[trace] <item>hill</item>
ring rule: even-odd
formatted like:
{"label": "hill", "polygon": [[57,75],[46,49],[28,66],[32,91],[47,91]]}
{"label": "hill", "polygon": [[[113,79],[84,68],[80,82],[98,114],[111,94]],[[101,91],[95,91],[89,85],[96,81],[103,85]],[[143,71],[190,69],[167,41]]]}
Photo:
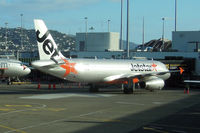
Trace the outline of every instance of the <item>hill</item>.
{"label": "hill", "polygon": [[[7,28],[9,29],[4,28],[0,28],[0,51],[8,51],[19,50],[32,51],[37,50],[37,46],[35,30],[31,29],[12,28]],[[69,35],[63,33],[57,32],[59,31],[50,30],[50,32],[52,35],[55,41],[58,45],[59,49],[64,50],[69,48],[72,49],[75,47],[75,36]]]}

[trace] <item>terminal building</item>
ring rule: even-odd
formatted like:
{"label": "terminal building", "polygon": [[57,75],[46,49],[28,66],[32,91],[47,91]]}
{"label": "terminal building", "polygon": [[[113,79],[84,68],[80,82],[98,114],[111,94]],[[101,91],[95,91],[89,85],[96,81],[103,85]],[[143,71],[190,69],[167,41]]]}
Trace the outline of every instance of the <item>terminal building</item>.
{"label": "terminal building", "polygon": [[[131,50],[130,53],[130,57],[132,58],[145,57],[157,60],[159,60],[165,63],[169,68],[170,69],[174,69],[180,66],[185,67],[186,71],[187,73],[187,71],[191,74],[200,76],[200,52],[199,54],[200,49],[199,45],[200,41],[200,32],[198,31],[175,31],[177,32],[172,32],[172,43],[171,47],[167,50],[159,51],[153,52],[155,51],[143,51]],[[126,57],[126,51],[124,50],[120,50],[119,45],[119,35],[120,34],[111,32],[110,34],[109,32],[103,33],[95,33],[91,32],[93,33],[77,33],[76,40],[76,51],[70,51],[70,53],[68,56],[80,58],[115,58],[122,59]]]}
{"label": "terminal building", "polygon": [[113,32],[101,32],[93,33],[95,32],[91,32],[89,33],[77,33],[76,36],[76,51],[87,51],[85,52],[94,51],[98,52],[113,51],[119,51],[119,33]]}
{"label": "terminal building", "polygon": [[173,36],[172,34],[172,49],[176,49],[179,52],[200,52],[199,50],[200,48],[199,49],[200,37],[200,31],[179,31],[177,32],[172,32]]}
{"label": "terminal building", "polygon": [[[188,79],[195,76],[200,77],[200,49],[199,45],[200,41],[200,31],[178,31],[176,32],[172,32],[172,44],[167,43],[163,43],[164,45],[167,44],[167,50],[145,51],[143,50],[139,51],[131,49],[130,54],[131,59],[138,58],[142,58],[144,57],[152,59],[161,61],[166,64],[167,67],[172,70],[182,66],[185,70],[185,74]],[[121,50],[119,44],[119,33],[111,32],[92,32],[88,33],[76,33],[76,46],[74,51],[62,52],[66,57],[77,58],[92,58],[99,59],[97,58],[116,59],[125,59],[127,54],[126,50]],[[31,52],[23,52],[19,53],[19,60],[26,62],[30,62],[38,59],[38,51]],[[31,77],[36,79],[41,78],[41,74],[38,72],[34,72]],[[156,47],[162,43],[155,41],[156,44],[151,46]],[[43,79],[47,79],[50,77],[46,75]],[[164,46],[160,46],[163,48]]]}

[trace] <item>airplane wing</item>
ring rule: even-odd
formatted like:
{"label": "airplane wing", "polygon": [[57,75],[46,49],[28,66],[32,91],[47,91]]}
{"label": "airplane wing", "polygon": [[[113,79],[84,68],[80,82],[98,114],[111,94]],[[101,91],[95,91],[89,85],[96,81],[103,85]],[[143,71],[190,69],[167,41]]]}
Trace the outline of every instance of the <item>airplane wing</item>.
{"label": "airplane wing", "polygon": [[106,82],[110,82],[116,80],[125,80],[132,79],[136,78],[141,79],[145,77],[145,78],[148,77],[152,76],[163,75],[167,73],[172,73],[170,71],[166,71],[164,72],[155,72],[143,73],[139,73],[125,74],[115,75],[104,78],[105,83]]}
{"label": "airplane wing", "polygon": [[200,83],[200,81],[198,80],[184,80],[184,83]]}
{"label": "airplane wing", "polygon": [[[65,64],[65,62],[63,61],[57,60],[59,61],[54,62],[56,61],[53,60],[49,61],[43,61],[45,62],[41,61],[41,63],[39,60],[39,63],[37,63],[38,66],[43,69],[45,68],[46,69],[50,69],[58,67],[60,65]],[[38,62],[38,61],[37,60],[37,62]],[[34,63],[34,62],[33,61],[33,63]]]}
{"label": "airplane wing", "polygon": [[132,79],[136,78],[141,79],[147,78],[153,76],[163,75],[169,73],[180,72],[180,74],[182,74],[184,70],[182,68],[178,68],[181,70],[164,71],[162,72],[156,72],[140,73],[134,73],[115,75],[104,78],[105,83],[106,82],[109,82],[117,80],[125,80]]}

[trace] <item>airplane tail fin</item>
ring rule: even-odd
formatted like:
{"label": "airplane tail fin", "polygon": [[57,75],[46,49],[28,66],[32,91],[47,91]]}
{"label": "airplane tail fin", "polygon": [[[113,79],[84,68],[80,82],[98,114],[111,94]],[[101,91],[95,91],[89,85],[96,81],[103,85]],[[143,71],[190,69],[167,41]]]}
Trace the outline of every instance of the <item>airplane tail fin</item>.
{"label": "airplane tail fin", "polygon": [[58,59],[65,58],[59,50],[58,52],[58,48],[54,40],[46,26],[43,20],[35,19],[34,22],[36,34],[38,47],[39,52],[39,56],[40,60],[46,60],[51,59],[55,61],[57,60],[55,59]]}

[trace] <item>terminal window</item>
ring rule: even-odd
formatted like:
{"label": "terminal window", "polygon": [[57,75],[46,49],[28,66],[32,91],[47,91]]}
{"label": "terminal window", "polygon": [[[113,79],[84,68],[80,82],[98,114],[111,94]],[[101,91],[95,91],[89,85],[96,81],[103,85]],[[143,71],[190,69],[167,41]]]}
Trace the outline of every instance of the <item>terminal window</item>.
{"label": "terminal window", "polygon": [[79,44],[79,49],[80,51],[84,51],[85,47],[85,41],[80,41]]}

